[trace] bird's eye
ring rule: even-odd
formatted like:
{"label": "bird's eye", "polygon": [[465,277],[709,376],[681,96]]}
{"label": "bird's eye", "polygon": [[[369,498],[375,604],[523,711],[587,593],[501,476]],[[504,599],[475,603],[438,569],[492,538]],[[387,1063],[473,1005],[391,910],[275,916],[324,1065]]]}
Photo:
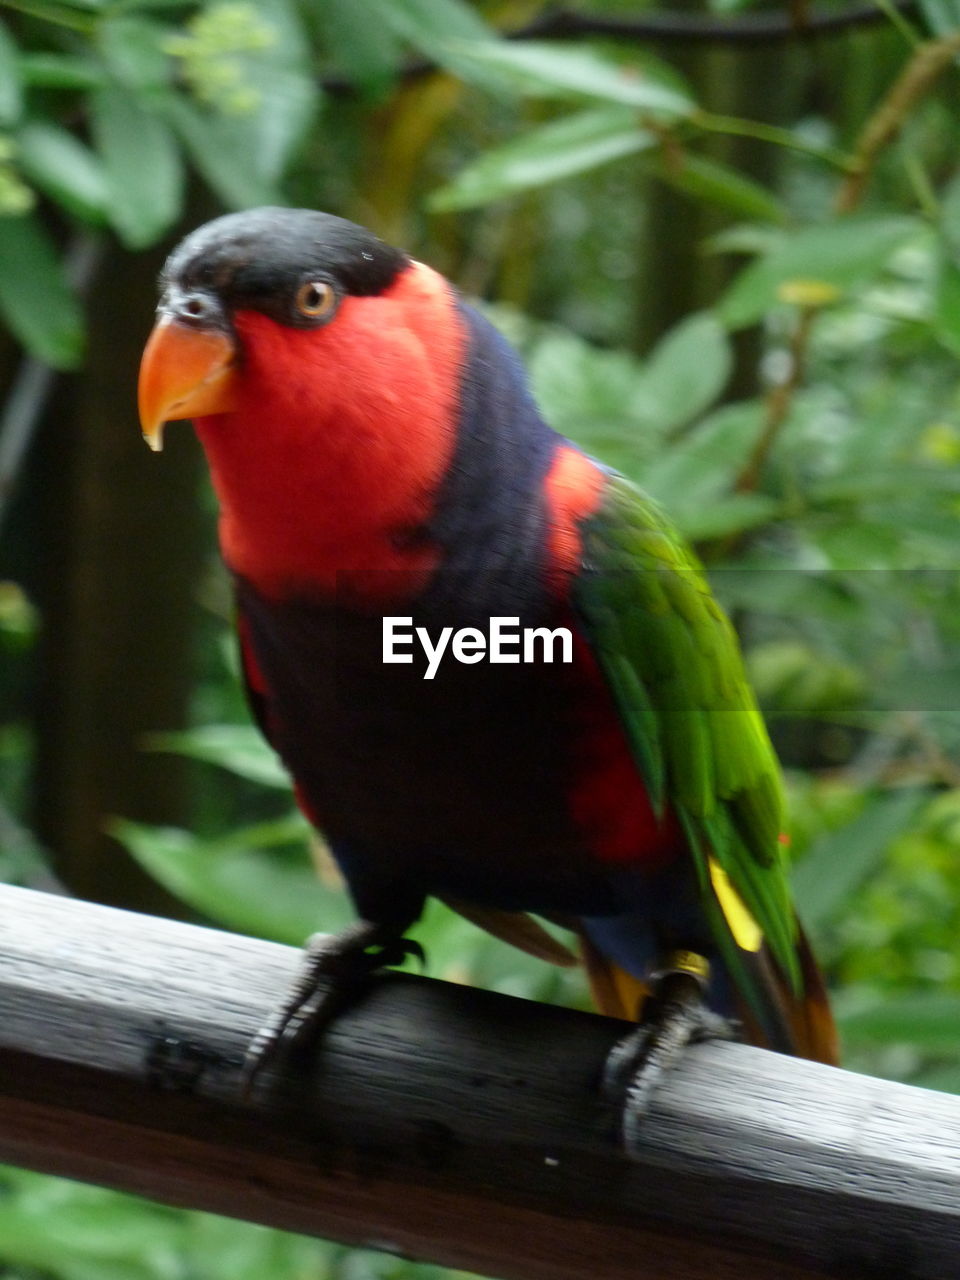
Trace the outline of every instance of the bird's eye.
{"label": "bird's eye", "polygon": [[318,280],[304,283],[299,287],[295,299],[295,305],[299,315],[312,320],[327,320],[334,314],[339,300],[335,288],[328,281]]}

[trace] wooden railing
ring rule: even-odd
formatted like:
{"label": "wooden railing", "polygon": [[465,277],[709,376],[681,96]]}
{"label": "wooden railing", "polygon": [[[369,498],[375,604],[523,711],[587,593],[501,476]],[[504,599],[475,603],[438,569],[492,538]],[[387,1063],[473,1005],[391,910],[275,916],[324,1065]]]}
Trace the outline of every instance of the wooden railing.
{"label": "wooden railing", "polygon": [[960,1100],[727,1043],[693,1047],[655,1095],[639,1150],[629,1159],[618,1146],[618,1115],[596,1087],[601,1066],[624,1024],[419,977],[386,975],[333,1024],[310,1061],[265,1075],[250,1103],[238,1094],[239,1063],[248,1039],[291,975],[297,953],[274,944],[5,886],[0,889],[0,1160],[133,1191],[164,1201],[385,1249],[515,1280],[794,1280],[811,1276],[947,1280],[960,1278]]}

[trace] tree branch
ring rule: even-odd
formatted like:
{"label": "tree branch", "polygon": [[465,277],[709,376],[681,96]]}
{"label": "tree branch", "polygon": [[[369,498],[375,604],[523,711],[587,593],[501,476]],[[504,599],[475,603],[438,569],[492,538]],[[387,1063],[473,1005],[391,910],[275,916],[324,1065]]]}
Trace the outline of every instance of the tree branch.
{"label": "tree branch", "polygon": [[[763,425],[747,460],[734,481],[734,490],[739,493],[753,492],[757,489],[762,469],[792,408],[796,394],[802,384],[813,320],[818,310],[815,306],[800,306],[786,354],[788,362],[785,376],[766,393]],[[732,548],[729,543],[726,549],[727,555]]]}
{"label": "tree branch", "polygon": [[939,77],[953,64],[960,53],[960,32],[920,44],[879,105],[867,121],[854,148],[853,168],[838,190],[834,203],[837,214],[850,213],[860,205],[880,154],[897,135],[911,112],[933,87]]}

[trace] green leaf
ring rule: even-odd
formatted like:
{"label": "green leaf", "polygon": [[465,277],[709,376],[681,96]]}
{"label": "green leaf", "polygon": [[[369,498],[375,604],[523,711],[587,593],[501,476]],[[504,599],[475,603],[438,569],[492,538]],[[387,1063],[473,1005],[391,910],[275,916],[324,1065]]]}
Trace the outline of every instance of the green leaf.
{"label": "green leaf", "polygon": [[84,332],[82,315],[77,301],[67,282],[58,254],[38,219],[31,216],[0,218],[0,310],[10,328],[35,356],[58,368],[76,367],[82,353]]}
{"label": "green leaf", "polygon": [[941,1092],[960,1094],[960,1064],[952,1064],[923,1070],[917,1075],[911,1076],[910,1083],[918,1087],[924,1088]]}
{"label": "green leaf", "polygon": [[0,22],[0,125],[8,126],[18,121],[22,108],[22,85],[19,49],[4,23]]}
{"label": "green leaf", "polygon": [[561,434],[572,438],[612,465],[628,472],[635,471],[657,447],[656,433],[637,421],[632,408],[643,379],[641,362],[628,351],[601,349],[563,328],[534,321],[507,306],[484,306],[484,313],[523,354],[535,398],[546,420]]}
{"label": "green leaf", "polygon": [[947,184],[940,201],[940,228],[945,243],[956,261],[960,261],[960,176]]}
{"label": "green leaf", "polygon": [[97,89],[92,98],[93,131],[102,160],[109,192],[109,219],[121,239],[129,248],[142,248],[155,242],[179,216],[183,195],[183,169],[176,143],[167,124],[131,91],[118,84]]}
{"label": "green leaf", "polygon": [[941,245],[936,264],[937,270],[932,319],[934,330],[941,342],[953,353],[960,354],[960,179],[954,178],[944,191],[940,206]]}
{"label": "green leaf", "polygon": [[872,465],[861,465],[858,470],[825,477],[811,482],[806,495],[820,503],[891,499],[903,494],[905,490],[953,493],[960,491],[960,474],[957,470],[928,463],[908,463],[896,459]]}
{"label": "green leaf", "polygon": [[762,528],[783,515],[783,505],[778,500],[766,495],[754,493],[736,493],[719,497],[700,505],[689,504],[676,514],[676,523],[682,534],[690,541],[700,542]]}
{"label": "green leaf", "polygon": [[87,222],[99,225],[105,221],[109,198],[105,175],[99,157],[69,132],[55,124],[36,121],[23,126],[17,136],[19,162],[24,172],[33,183],[67,210]]}
{"label": "green leaf", "polygon": [[260,101],[254,111],[227,118],[237,137],[238,158],[243,165],[254,165],[265,180],[271,182],[279,180],[316,117],[320,99],[317,77],[311,62],[310,45],[303,28],[296,5],[290,0],[257,0],[256,15],[270,26],[274,37],[271,43],[248,65],[248,83]]}
{"label": "green leaf", "polygon": [[258,730],[251,725],[220,724],[203,726],[180,732],[150,734],[146,741],[147,749],[171,752],[217,765],[237,775],[258,783],[290,793],[292,787],[290,776]]}
{"label": "green leaf", "polygon": [[660,449],[650,461],[643,476],[643,485],[665,508],[688,536],[690,527],[697,525],[715,504],[727,502],[737,470],[757,436],[763,420],[763,407],[756,402],[742,402],[721,407],[667,448]]}
{"label": "green leaf", "polygon": [[703,242],[702,251],[706,254],[732,254],[755,255],[768,253],[780,247],[787,238],[786,233],[779,227],[754,222],[735,224],[709,237]]}
{"label": "green leaf", "polygon": [[234,120],[203,111],[181,95],[171,93],[162,102],[163,117],[176,131],[197,168],[215,193],[231,208],[238,208],[284,203],[274,181],[263,176],[251,160],[249,134]]}
{"label": "green leaf", "polygon": [[16,1274],[59,1276],[66,1280],[155,1280],[175,1273],[170,1264],[183,1248],[185,1216],[131,1197],[50,1177],[6,1169],[0,1170],[0,1250],[6,1266],[16,1266]]}
{"label": "green leaf", "polygon": [[[205,1214],[194,1213],[189,1216],[190,1227],[184,1259],[175,1273],[157,1273],[156,1280],[266,1280],[367,1280],[367,1274],[356,1265],[358,1259],[355,1253],[343,1259],[343,1247],[251,1223]],[[370,1274],[370,1280],[412,1280],[411,1271],[396,1272],[396,1261],[391,1259],[391,1268]],[[427,1274],[421,1280],[432,1280]]]}
{"label": "green leaf", "polygon": [[932,323],[936,335],[946,348],[956,355],[960,355],[960,266],[944,253],[939,263],[933,305]]}
{"label": "green leaf", "polygon": [[69,0],[64,4],[59,4],[54,0],[30,0],[38,15],[43,11],[51,15],[67,8],[94,13],[102,12],[112,0]]}
{"label": "green leaf", "polygon": [[738,215],[774,223],[784,223],[787,218],[786,210],[781,202],[763,186],[730,167],[691,152],[685,152],[678,163],[669,162],[662,156],[655,167],[659,177],[671,186],[697,199],[718,205]]}
{"label": "green leaf", "polygon": [[644,415],[661,428],[672,428],[686,424],[703,412],[717,399],[728,381],[732,366],[732,351],[727,333],[712,312],[705,311],[693,314],[675,326],[657,345],[647,360],[641,385],[641,407]]}
{"label": "green leaf", "polygon": [[149,89],[168,86],[171,77],[171,59],[164,51],[164,41],[169,29],[145,18],[122,14],[106,19],[98,25],[97,34],[98,47],[111,74],[119,83],[143,96]]}
{"label": "green leaf", "polygon": [[954,1054],[960,1049],[960,995],[935,992],[917,992],[901,997],[886,998],[873,1007],[846,1015],[841,1024],[843,1038],[853,1044],[866,1042],[907,1043],[927,1052],[948,1052]]}
{"label": "green leaf", "polygon": [[196,9],[196,0],[122,0],[119,4],[110,3],[111,9],[133,12],[141,10],[181,12]]}
{"label": "green leaf", "polygon": [[71,90],[91,90],[104,82],[104,71],[90,60],[84,57],[63,54],[36,52],[27,52],[22,55],[20,65],[24,83],[31,87]]}
{"label": "green leaf", "polygon": [[397,33],[423,52],[429,52],[441,41],[461,40],[466,41],[489,41],[495,33],[472,5],[460,0],[389,0],[389,3],[377,5],[384,17]]}
{"label": "green leaf", "polygon": [[494,91],[505,88],[504,77],[496,71],[477,63],[464,52],[478,43],[494,43],[495,33],[473,6],[460,0],[369,0],[363,9],[365,20],[372,25],[380,24],[385,29],[455,75]]}
{"label": "green leaf", "polygon": [[100,7],[87,0],[73,0],[69,3],[60,3],[56,0],[19,0],[9,6],[18,9],[28,15],[50,23],[54,27],[76,32],[86,36],[92,35],[95,29],[96,23],[94,18],[81,11]]}
{"label": "green leaf", "polygon": [[250,95],[251,108],[226,109],[202,108],[179,94],[157,95],[158,108],[179,134],[204,178],[227,205],[237,208],[283,202],[277,185],[314,118],[319,102],[319,91],[309,59],[309,44],[303,32],[295,6],[288,0],[261,0],[255,14],[270,36],[263,48],[243,59],[244,77],[239,90]]}
{"label": "green leaf", "polygon": [[915,239],[925,230],[919,219],[897,216],[848,218],[799,231],[785,238],[782,244],[744,270],[721,301],[717,309],[722,320],[733,329],[755,322],[780,301],[780,287],[796,282],[824,284],[843,291],[876,277],[888,264],[893,253],[910,239]]}
{"label": "green leaf", "polygon": [[931,33],[936,36],[953,35],[960,27],[960,0],[920,0],[919,9]]}
{"label": "green leaf", "polygon": [[[43,1276],[66,1280],[227,1280],[314,1280],[348,1270],[339,1261],[344,1248],[278,1230],[205,1213],[161,1206],[135,1196],[6,1166],[0,1168],[0,1254],[10,1279]],[[351,1280],[360,1280],[355,1268],[349,1268]],[[400,1280],[392,1263],[390,1276]]]}
{"label": "green leaf", "polygon": [[914,823],[927,797],[923,790],[911,788],[882,794],[868,802],[864,811],[852,822],[819,838],[793,870],[792,883],[800,916],[813,932],[825,925],[844,908],[850,905],[862,884],[883,862],[893,841]]}
{"label": "green leaf", "polygon": [[321,32],[323,41],[332,59],[354,82],[371,92],[385,87],[396,77],[400,60],[400,46],[396,34],[382,21],[371,22],[368,8],[357,5],[356,0],[327,0],[323,15]]}
{"label": "green leaf", "polygon": [[856,666],[802,640],[785,637],[760,643],[749,650],[746,656],[750,682],[768,715],[829,719],[848,714],[864,701],[867,691],[867,681]]}
{"label": "green leaf", "polygon": [[289,818],[242,829],[218,840],[201,840],[188,831],[175,828],[153,827],[122,820],[112,822],[109,829],[150,875],[190,906],[231,929],[299,946],[313,930],[336,930],[351,918],[351,910],[343,892],[323,887],[304,853],[310,830],[298,814]]}
{"label": "green leaf", "polygon": [[655,134],[638,127],[632,113],[619,109],[602,108],[582,112],[529,131],[513,141],[487,152],[463,170],[451,183],[437,191],[429,198],[428,206],[436,212],[472,208],[581,173],[612,161],[658,145]]}
{"label": "green leaf", "polygon": [[461,58],[510,74],[522,88],[542,96],[567,96],[586,97],[607,103],[628,106],[639,112],[652,114],[661,119],[680,119],[691,115],[696,108],[695,102],[678,88],[650,77],[644,65],[625,65],[603,57],[587,46],[558,45],[531,41],[519,42],[489,41],[458,46]]}

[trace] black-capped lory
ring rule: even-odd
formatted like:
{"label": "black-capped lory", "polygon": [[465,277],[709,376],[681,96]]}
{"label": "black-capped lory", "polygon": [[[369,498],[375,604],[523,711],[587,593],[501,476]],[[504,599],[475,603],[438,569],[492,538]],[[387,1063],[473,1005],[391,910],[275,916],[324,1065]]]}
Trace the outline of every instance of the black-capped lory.
{"label": "black-capped lory", "polygon": [[554,961],[572,957],[533,917],[566,922],[577,931],[597,1006],[606,1013],[642,1022],[618,1068],[653,1072],[666,1047],[720,1031],[732,1020],[753,1043],[828,1062],[836,1058],[835,1033],[822,981],[793,908],[787,881],[782,790],[778,765],[744,672],[737,639],[690,550],[651,497],[552,430],[538,411],[516,352],[442,275],[349,221],[308,209],[264,208],[220,217],[190,234],[166,261],[157,320],[142,361],[139,405],[145,439],[158,449],[165,420],[193,418],[220,503],[219,543],[236,586],[238,628],[249,697],[259,725],[290,771],[300,805],[326,839],[352,895],[359,921],[339,936],[311,940],[296,987],[251,1047],[250,1074],[300,1029],[329,1015],[334,989],[411,949],[403,935],[433,894],[498,936]]}

